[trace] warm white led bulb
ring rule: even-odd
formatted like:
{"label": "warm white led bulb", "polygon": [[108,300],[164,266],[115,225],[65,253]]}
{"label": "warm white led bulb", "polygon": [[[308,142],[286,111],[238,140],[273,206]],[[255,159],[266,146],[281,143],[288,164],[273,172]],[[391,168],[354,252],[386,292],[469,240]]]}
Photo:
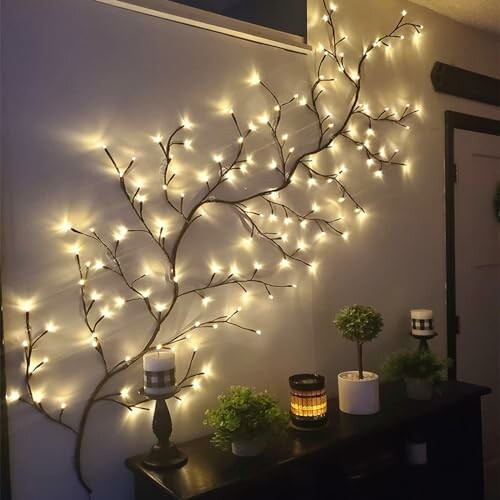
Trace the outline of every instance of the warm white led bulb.
{"label": "warm white led bulb", "polygon": [[280,267],[284,268],[288,268],[290,266],[290,262],[285,258],[283,258],[280,263]]}
{"label": "warm white led bulb", "polygon": [[265,124],[269,122],[270,118],[268,114],[267,113],[263,113],[258,117],[258,121],[262,124]]}
{"label": "warm white led bulb", "polygon": [[253,86],[254,86],[259,84],[261,80],[259,75],[257,72],[253,72],[250,77],[249,76],[248,83]]}
{"label": "warm white led bulb", "polygon": [[110,318],[112,317],[112,313],[110,309],[107,307],[105,307],[101,309],[101,315],[105,318]]}
{"label": "warm white led bulb", "polygon": [[73,255],[78,255],[81,249],[80,245],[76,244],[71,245],[69,248],[70,253],[75,254]]}
{"label": "warm white led bulb", "polygon": [[[122,240],[126,237],[128,233],[128,229],[125,226],[121,225],[120,227],[119,225],[113,235],[116,241],[118,241]],[[140,200],[140,196],[138,196],[137,198],[139,202]],[[141,200],[144,201],[144,200],[145,199]]]}
{"label": "warm white led bulb", "polygon": [[55,331],[57,327],[56,326],[53,322],[48,322],[45,326],[46,331],[50,333]]}
{"label": "warm white led bulb", "polygon": [[19,400],[21,396],[19,391],[15,390],[14,390],[10,392],[7,397],[8,402],[15,402]]}
{"label": "warm white led bulb", "polygon": [[188,130],[191,130],[193,127],[193,123],[187,117],[183,117],[181,121],[181,125]]}
{"label": "warm white led bulb", "polygon": [[71,230],[72,226],[72,225],[66,218],[64,221],[59,224],[58,229],[59,231],[63,232],[67,232]]}

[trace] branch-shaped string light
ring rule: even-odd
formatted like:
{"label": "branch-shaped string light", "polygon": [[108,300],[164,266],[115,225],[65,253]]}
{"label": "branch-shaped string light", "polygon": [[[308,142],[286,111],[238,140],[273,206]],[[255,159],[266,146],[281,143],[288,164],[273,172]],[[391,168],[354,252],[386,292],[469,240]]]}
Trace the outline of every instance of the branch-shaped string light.
{"label": "branch-shaped string light", "polygon": [[[296,288],[296,284],[275,283],[262,278],[260,263],[254,262],[252,272],[245,276],[235,272],[214,268],[208,281],[191,288],[184,288],[177,271],[180,249],[194,224],[203,218],[205,207],[214,204],[229,208],[237,215],[248,234],[246,241],[251,243],[258,238],[281,256],[280,267],[288,267],[294,262],[313,268],[305,252],[308,246],[302,239],[292,244],[285,230],[270,230],[264,225],[276,223],[281,217],[285,227],[294,222],[304,229],[309,224],[318,229],[318,238],[328,233],[348,239],[339,216],[322,216],[320,207],[314,202],[309,210],[296,209],[280,197],[292,183],[299,169],[306,172],[308,189],[322,183],[334,189],[338,203],[351,204],[355,213],[362,214],[365,210],[343,181],[344,166],[334,166],[333,172],[323,173],[315,167],[314,156],[332,147],[338,138],[360,151],[369,167],[376,166],[375,175],[379,178],[385,168],[405,165],[397,158],[398,150],[389,155],[371,145],[370,141],[380,123],[409,129],[408,120],[418,112],[408,104],[400,111],[390,107],[372,115],[367,105],[360,103],[365,64],[372,52],[381,48],[389,50],[393,42],[403,40],[408,30],[420,34],[423,26],[406,21],[405,10],[395,26],[365,49],[352,70],[341,48],[347,36],[339,36],[335,21],[337,8],[324,2],[324,22],[328,30],[329,46],[319,48],[320,59],[316,66],[308,97],[297,94],[283,100],[255,73],[249,83],[261,88],[272,104],[272,111],[263,113],[244,129],[232,108],[227,111],[236,132],[236,148],[228,160],[221,154],[214,155],[211,172],[200,174],[202,188],[187,202],[184,194],[175,189],[177,175],[172,167],[175,148],[192,149],[192,140],[184,134],[193,127],[186,117],[165,140],[159,135],[154,138],[162,153],[161,192],[168,213],[179,220],[174,232],[162,221],[156,230],[146,206],[148,198],[143,186],[131,181],[130,174],[138,168],[135,156],[122,166],[106,145],[103,150],[117,176],[119,187],[138,225],[132,228],[121,226],[108,238],[94,228],[86,230],[65,223],[64,228],[95,244],[107,257],[107,261],[84,262],[78,245],[71,250],[77,265],[82,319],[90,335],[91,346],[97,353],[102,373],[87,399],[75,426],[67,424],[65,401],[56,413],[50,412],[32,387],[34,375],[46,368],[48,359],[34,360],[52,326],[34,336],[30,322],[30,308],[24,305],[26,338],[23,344],[25,372],[23,393],[14,390],[9,396],[10,401],[20,400],[34,408],[49,420],[62,426],[75,435],[74,463],[78,478],[87,491],[91,491],[82,469],[81,454],[89,416],[95,405],[104,402],[114,403],[128,410],[146,409],[147,397],[140,391],[126,387],[118,392],[104,389],[109,383],[155,349],[176,349],[177,344],[190,340],[198,330],[226,327],[258,335],[263,333],[238,321],[241,306],[236,306],[232,313],[189,324],[164,341],[159,340],[162,326],[186,297],[197,295],[207,307],[211,300],[210,291],[238,286],[245,294],[250,288],[263,291],[269,299],[274,299],[273,290]],[[89,289],[89,281],[102,270],[117,278],[124,290],[124,296],[114,297],[115,309],[120,309],[133,302],[141,303],[151,322],[148,336],[134,353],[112,364],[100,340],[99,331],[115,313],[108,305],[97,311],[101,293]],[[124,240],[136,234],[143,234],[161,251],[168,290],[162,290],[162,302],[151,301],[151,290],[141,286],[146,274],[132,278],[124,269],[121,252]],[[277,157],[268,165],[277,174],[273,187],[259,188],[232,199],[226,198],[221,187],[233,182],[237,173],[247,174],[254,160],[247,152],[249,138],[258,127],[257,123],[269,132]],[[297,152],[289,143],[289,134],[281,130],[286,111],[297,105],[305,109],[312,118],[316,135],[314,145]],[[329,93],[328,86],[337,84],[341,80],[353,90],[335,122],[330,112],[319,107]],[[194,346],[187,370],[178,385],[179,393],[194,387],[205,372],[194,368],[198,348]],[[349,129],[356,118],[367,125],[365,140],[353,137]]]}

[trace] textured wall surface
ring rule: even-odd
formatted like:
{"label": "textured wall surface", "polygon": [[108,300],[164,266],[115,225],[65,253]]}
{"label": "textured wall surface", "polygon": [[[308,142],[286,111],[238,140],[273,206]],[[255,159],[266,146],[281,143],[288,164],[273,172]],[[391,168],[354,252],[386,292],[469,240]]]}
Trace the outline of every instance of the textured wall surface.
{"label": "textured wall surface", "polygon": [[[149,136],[170,131],[185,112],[198,125],[193,132],[195,152],[180,155],[180,169],[206,170],[214,152],[229,154],[236,142],[230,121],[216,110],[225,101],[247,121],[271,105],[257,88],[250,88],[244,81],[254,67],[284,98],[306,89],[313,55],[306,57],[115,8],[89,0],[6,0],[2,1],[3,215],[3,281],[10,388],[21,388],[23,316],[15,306],[18,298],[35,297],[37,306],[32,315],[35,328],[52,319],[60,328],[41,344],[37,357],[50,356],[50,363],[36,378],[35,386],[51,409],[66,400],[69,421],[75,423],[85,396],[102,372],[80,317],[76,266],[64,247],[76,239],[53,230],[66,215],[75,225],[105,229],[133,221],[98,144],[106,142],[122,161],[135,153],[149,192],[161,158]],[[318,159],[318,166],[325,171],[344,163],[349,169],[345,179],[369,214],[361,221],[334,202],[338,195],[323,187],[311,192],[303,175],[286,199],[304,209],[314,200],[328,213],[345,212],[350,241],[333,237],[315,247],[318,270],[314,276],[297,267],[284,271],[277,270],[278,254],[260,245],[251,252],[239,246],[244,233],[235,217],[220,209],[207,211],[207,221],[190,234],[183,251],[181,267],[188,283],[205,282],[210,276],[210,261],[251,271],[254,259],[262,261],[271,280],[298,283],[297,290],[276,292],[274,301],[256,299],[256,289],[243,305],[242,320],[263,331],[262,337],[226,329],[204,334],[198,339],[200,366],[210,366],[211,376],[180,405],[172,404],[175,439],[181,442],[206,432],[201,423],[205,409],[214,403],[216,395],[230,384],[247,384],[272,390],[287,404],[287,375],[298,371],[316,370],[326,374],[331,395],[336,393],[336,373],[354,367],[355,348],[336,334],[331,321],[338,307],[355,302],[372,304],[383,313],[386,325],[380,339],[366,348],[366,368],[376,370],[388,350],[412,343],[407,334],[410,307],[433,307],[438,331],[445,333],[443,114],[447,108],[494,118],[494,108],[433,93],[429,75],[435,59],[499,77],[497,61],[498,40],[415,6],[409,14],[426,28],[418,43],[411,37],[387,53],[381,51],[368,61],[364,101],[373,109],[415,103],[422,111],[410,130],[391,130],[383,142],[387,148],[399,147],[409,167],[388,171],[382,181],[373,178],[360,154],[342,145]],[[73,437],[20,402],[10,406],[14,500],[87,498],[76,482],[71,463]],[[132,480],[122,464],[124,458],[147,449],[151,442],[150,415],[103,404],[92,413],[84,448],[85,471],[98,500],[132,499]],[[347,60],[391,26],[405,3],[391,0],[385,2],[353,0],[341,3],[338,16],[342,31],[350,35],[345,51]],[[119,360],[142,344],[149,330],[147,318],[135,304],[105,324],[102,340],[112,359]],[[152,287],[163,284],[161,260],[141,236],[127,240],[125,259],[138,270],[147,265],[153,270]],[[315,128],[304,109],[295,107],[286,120],[291,143],[299,150],[308,146]],[[266,166],[271,154],[267,138],[257,135],[255,151],[263,173],[254,180],[241,179],[232,189],[251,189],[273,180]],[[194,298],[181,307],[161,331],[164,339],[186,324],[204,316],[200,300]],[[242,302],[241,290],[233,289],[215,296],[209,311],[223,313]],[[319,6],[311,1],[309,19],[311,43],[322,41]],[[140,384],[141,371],[138,365],[110,385],[110,391]],[[342,92],[332,91],[331,109],[336,120],[342,119]],[[99,274],[95,288],[120,291],[119,284]],[[195,173],[178,186],[188,193],[199,180]],[[177,349],[180,368],[186,363],[190,353],[188,346]],[[432,342],[441,353],[445,353],[445,335]],[[103,256],[85,242],[85,256]]]}

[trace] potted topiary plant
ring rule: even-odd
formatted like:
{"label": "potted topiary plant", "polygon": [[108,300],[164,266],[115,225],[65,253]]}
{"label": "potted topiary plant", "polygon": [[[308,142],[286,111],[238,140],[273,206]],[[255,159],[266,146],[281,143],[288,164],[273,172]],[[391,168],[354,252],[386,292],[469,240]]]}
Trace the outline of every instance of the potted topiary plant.
{"label": "potted topiary plant", "polygon": [[358,357],[358,370],[343,372],[338,375],[339,405],[341,412],[357,415],[367,415],[376,413],[380,410],[379,395],[379,377],[375,373],[364,371],[363,366],[363,344],[376,338],[383,327],[383,320],[381,315],[373,308],[369,306],[355,305],[347,307],[343,307],[337,314],[334,323],[344,338],[356,342]]}
{"label": "potted topiary plant", "polygon": [[250,387],[232,386],[229,392],[218,397],[218,406],[214,409],[210,409],[206,411],[204,424],[212,427],[215,431],[212,441],[214,445],[224,450],[231,449],[234,455],[241,456],[256,456],[263,452],[270,438],[283,435],[288,425],[288,414],[283,411],[276,400],[266,392],[258,392]]}
{"label": "potted topiary plant", "polygon": [[407,394],[410,399],[421,400],[428,400],[432,399],[434,385],[442,381],[444,377],[444,373],[449,364],[445,361],[440,359],[429,350],[419,350],[417,351],[401,351],[392,353],[387,357],[382,368],[384,378],[391,380],[396,380],[401,379],[405,381]]}

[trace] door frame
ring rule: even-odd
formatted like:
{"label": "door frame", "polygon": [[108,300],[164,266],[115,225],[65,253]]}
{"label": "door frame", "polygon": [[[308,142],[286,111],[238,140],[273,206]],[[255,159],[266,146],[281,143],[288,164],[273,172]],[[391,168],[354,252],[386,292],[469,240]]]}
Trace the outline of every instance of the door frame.
{"label": "door frame", "polygon": [[450,379],[456,379],[457,369],[456,365],[457,357],[457,344],[456,337],[458,333],[458,327],[456,303],[456,269],[455,246],[455,190],[456,178],[455,149],[455,130],[463,130],[500,136],[500,121],[453,111],[445,111],[445,178],[446,260],[446,306],[447,314],[446,323],[448,356],[452,361],[448,374]]}

